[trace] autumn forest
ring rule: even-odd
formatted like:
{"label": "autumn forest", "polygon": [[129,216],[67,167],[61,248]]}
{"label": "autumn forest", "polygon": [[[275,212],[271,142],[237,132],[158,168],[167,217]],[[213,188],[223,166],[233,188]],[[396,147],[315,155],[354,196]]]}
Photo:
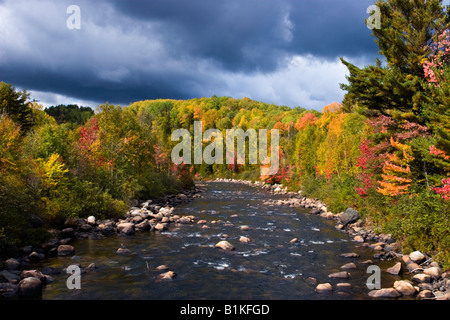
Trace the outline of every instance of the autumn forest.
{"label": "autumn forest", "polygon": [[[321,112],[300,107],[292,108],[256,101],[248,98],[216,97],[181,100],[164,99],[139,101],[123,107],[106,103],[94,109],[74,105],[61,105],[45,109],[38,103],[31,100],[28,93],[2,81],[0,86],[0,250],[6,256],[25,244],[42,243],[48,238],[47,228],[61,226],[68,217],[86,218],[93,213],[100,218],[115,218],[123,216],[134,199],[153,199],[192,187],[195,180],[222,177],[283,184],[293,191],[302,191],[303,195],[322,200],[335,213],[351,207],[359,211],[368,225],[380,232],[390,233],[400,241],[405,251],[419,250],[429,252],[447,267],[450,256],[450,51],[449,15],[437,1],[378,1],[383,17],[382,28],[373,30],[373,36],[384,59],[362,68],[342,59],[349,72],[348,83],[340,85],[346,94],[343,101],[329,103]],[[180,127],[193,132],[194,121],[202,121],[203,130],[216,128],[222,131],[233,128],[250,129],[278,129],[280,136],[280,168],[275,176],[260,176],[260,165],[216,164],[174,165],[170,154],[177,142],[171,141],[171,133]]]}

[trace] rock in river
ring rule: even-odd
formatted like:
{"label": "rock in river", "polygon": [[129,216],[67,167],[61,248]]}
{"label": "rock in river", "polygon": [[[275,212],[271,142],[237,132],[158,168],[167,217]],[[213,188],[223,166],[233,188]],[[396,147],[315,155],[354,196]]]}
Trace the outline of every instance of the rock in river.
{"label": "rock in river", "polygon": [[394,284],[394,289],[396,290],[403,295],[406,296],[414,295],[416,292],[415,288],[407,281],[403,280],[399,281],[395,281]]}
{"label": "rock in river", "polygon": [[35,297],[41,294],[42,284],[42,282],[38,279],[33,277],[29,277],[24,279],[19,282],[19,288],[18,286],[20,296],[28,298]]}
{"label": "rock in river", "polygon": [[355,253],[344,253],[339,255],[341,256],[339,257],[350,258],[359,258],[359,254]]}
{"label": "rock in river", "polygon": [[128,235],[133,235],[135,232],[135,225],[132,223],[121,223],[117,225],[117,230],[121,233]]}
{"label": "rock in river", "polygon": [[247,243],[251,242],[250,238],[243,236],[241,236],[239,240],[241,243]]}
{"label": "rock in river", "polygon": [[345,279],[349,278],[350,274],[346,271],[341,271],[343,272],[338,272],[327,275],[329,276],[327,277],[331,278]]}
{"label": "rock in river", "polygon": [[395,275],[399,275],[401,273],[402,269],[402,264],[403,263],[399,262],[397,263],[393,266],[385,270],[389,273]]}
{"label": "rock in river", "polygon": [[173,279],[176,275],[176,273],[172,271],[168,271],[159,275],[159,279],[164,280],[169,280]]}
{"label": "rock in river", "polygon": [[401,295],[396,289],[392,288],[384,288],[386,289],[373,290],[368,293],[369,296],[373,298],[396,298],[401,296]]}
{"label": "rock in river", "polygon": [[315,288],[316,292],[322,293],[329,292],[333,291],[332,290],[332,287],[330,283],[323,283],[318,285],[317,284],[316,290]]}
{"label": "rock in river", "polygon": [[235,248],[232,244],[227,241],[222,241],[218,242],[215,246],[215,247],[220,248],[227,251],[231,251],[235,249]]}
{"label": "rock in river", "polygon": [[58,256],[69,256],[74,254],[75,252],[75,248],[73,246],[69,245],[61,245],[57,247]]}

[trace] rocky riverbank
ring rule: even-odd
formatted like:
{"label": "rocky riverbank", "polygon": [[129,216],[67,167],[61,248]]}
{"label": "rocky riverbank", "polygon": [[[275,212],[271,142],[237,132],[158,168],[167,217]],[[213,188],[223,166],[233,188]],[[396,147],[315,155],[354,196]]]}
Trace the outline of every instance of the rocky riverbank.
{"label": "rocky riverbank", "polygon": [[[450,271],[443,272],[442,266],[433,260],[429,254],[416,251],[409,254],[402,253],[400,244],[389,234],[377,234],[366,225],[356,210],[349,208],[344,212],[336,213],[329,212],[325,204],[316,199],[307,198],[298,193],[290,192],[280,184],[271,185],[258,182],[230,179],[216,179],[217,182],[238,183],[256,186],[274,194],[287,196],[283,199],[264,201],[267,206],[284,206],[310,209],[310,213],[319,215],[323,218],[336,221],[336,229],[348,234],[354,242],[373,251],[373,259],[381,261],[392,261],[392,266],[382,271],[395,275],[405,274],[409,280],[399,280],[394,282],[390,288],[384,288],[370,291],[368,295],[373,298],[397,298],[403,296],[414,296],[420,299],[450,300]],[[316,291],[320,293],[340,289],[334,287],[329,283],[317,283],[317,279],[308,279],[312,284],[317,285]],[[340,277],[344,279],[350,275],[346,270],[330,274],[330,278]],[[346,257],[359,258],[353,252],[341,255]],[[343,265],[341,269],[350,269],[354,267]],[[374,261],[364,261],[366,265]],[[344,285],[338,282],[337,287]]]}
{"label": "rocky riverbank", "polygon": [[[37,248],[26,246],[21,249],[20,255],[8,259],[4,261],[0,260],[0,299],[23,298],[32,298],[40,296],[42,288],[46,285],[54,281],[52,275],[62,272],[53,268],[44,268],[40,270],[30,270],[29,266],[48,257],[61,256],[70,256],[76,265],[77,260],[76,249],[72,244],[73,240],[80,239],[97,239],[109,236],[128,236],[140,232],[163,231],[167,229],[170,224],[188,224],[194,222],[195,217],[173,215],[174,207],[180,204],[189,202],[200,196],[201,189],[196,188],[173,195],[169,195],[156,202],[150,200],[142,202],[135,201],[133,205],[123,219],[117,219],[97,220],[95,216],[91,216],[86,219],[67,219],[62,230],[52,230],[53,239]],[[82,268],[82,272],[95,271],[96,265],[91,263],[88,267]],[[124,248],[119,248],[118,253],[124,253],[119,251]]]}

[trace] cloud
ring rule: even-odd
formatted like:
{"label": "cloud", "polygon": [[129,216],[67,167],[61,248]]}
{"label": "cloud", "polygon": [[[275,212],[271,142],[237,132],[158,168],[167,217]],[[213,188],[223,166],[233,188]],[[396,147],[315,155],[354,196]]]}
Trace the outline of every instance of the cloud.
{"label": "cloud", "polygon": [[143,99],[167,98],[184,99],[215,94],[237,97],[244,95],[259,100],[292,106],[319,107],[343,96],[338,83],[345,80],[345,70],[338,60],[338,56],[346,56],[352,61],[372,61],[376,55],[376,47],[364,22],[367,7],[371,4],[371,0],[314,1],[310,0],[232,0],[222,1],[200,0],[157,0],[147,1],[127,0],[98,1],[78,0],[76,4],[81,8],[81,30],[70,30],[66,27],[67,7],[73,4],[72,0],[45,0],[39,1],[5,0],[0,2],[0,80],[12,83],[15,87],[28,89],[51,101],[52,97],[61,103],[65,96],[68,104],[75,100],[102,103],[107,101],[122,105]]}
{"label": "cloud", "polygon": [[338,59],[332,60],[323,60],[311,55],[304,56],[295,56],[287,60],[285,66],[271,73],[264,73],[248,74],[244,73],[234,74],[227,74],[223,76],[225,90],[217,95],[230,95],[232,92],[240,98],[245,96],[256,100],[290,106],[300,106],[309,109],[314,109],[321,110],[324,106],[333,101],[341,101],[344,93],[339,90],[339,84],[346,82],[347,69]]}

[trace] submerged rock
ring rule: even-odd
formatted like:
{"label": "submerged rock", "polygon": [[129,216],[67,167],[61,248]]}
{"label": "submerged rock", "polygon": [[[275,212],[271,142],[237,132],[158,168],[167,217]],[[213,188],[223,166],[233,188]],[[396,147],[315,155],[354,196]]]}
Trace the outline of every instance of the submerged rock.
{"label": "submerged rock", "polygon": [[339,272],[333,273],[328,275],[329,278],[348,279],[350,276],[350,274],[346,271],[341,271],[343,272]]}

